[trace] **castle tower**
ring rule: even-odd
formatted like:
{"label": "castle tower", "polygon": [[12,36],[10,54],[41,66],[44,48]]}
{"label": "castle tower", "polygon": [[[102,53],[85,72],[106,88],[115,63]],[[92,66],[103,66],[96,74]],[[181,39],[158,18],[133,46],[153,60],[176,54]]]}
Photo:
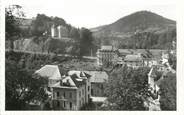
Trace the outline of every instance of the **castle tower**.
{"label": "castle tower", "polygon": [[58,38],[61,38],[61,26],[58,26],[57,28],[58,34]]}

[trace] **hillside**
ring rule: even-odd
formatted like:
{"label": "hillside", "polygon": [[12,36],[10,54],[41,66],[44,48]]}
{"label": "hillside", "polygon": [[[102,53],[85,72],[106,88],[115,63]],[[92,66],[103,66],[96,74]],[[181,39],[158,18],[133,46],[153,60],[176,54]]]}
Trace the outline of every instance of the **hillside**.
{"label": "hillside", "polygon": [[91,29],[95,38],[97,46],[101,47],[100,46],[101,44],[108,45],[113,45],[116,47],[121,48],[125,48],[146,49],[167,49],[172,47],[172,40],[176,41],[176,22],[172,20],[163,17],[157,14],[151,12],[145,11],[139,11],[124,17],[111,24],[98,27],[94,28]]}
{"label": "hillside", "polygon": [[28,39],[22,39],[14,41],[14,49],[17,50],[25,51],[40,52],[44,52],[49,53],[47,52],[54,53],[52,52],[59,53],[69,53],[67,54],[75,53],[76,49],[75,41],[71,39],[67,38],[69,39],[57,39],[42,37],[32,37]]}
{"label": "hillside", "polygon": [[122,37],[126,35],[130,35],[135,32],[138,31],[158,31],[173,27],[174,29],[176,25],[176,22],[172,20],[165,18],[157,14],[151,12],[145,11],[139,11],[141,12],[137,12],[124,17],[111,24],[98,27],[90,29],[94,32],[94,36],[99,37],[104,36],[102,37],[113,36],[118,37]]}

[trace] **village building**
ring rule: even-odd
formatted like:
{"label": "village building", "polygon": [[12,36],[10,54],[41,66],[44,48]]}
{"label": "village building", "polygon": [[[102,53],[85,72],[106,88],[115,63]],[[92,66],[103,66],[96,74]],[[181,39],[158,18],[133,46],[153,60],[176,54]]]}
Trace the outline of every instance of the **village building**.
{"label": "village building", "polygon": [[166,52],[162,52],[162,64],[167,64],[169,59],[169,54]]}
{"label": "village building", "polygon": [[70,71],[62,76],[60,68],[58,65],[45,65],[40,69],[35,72],[37,74],[48,79],[48,84],[49,90],[51,93],[51,100],[50,104],[52,109],[57,110],[78,110],[85,104],[89,103],[91,96],[91,92],[90,75],[84,72],[80,71]]}
{"label": "village building", "polygon": [[118,55],[117,50],[112,46],[102,46],[101,49],[98,49],[97,54],[97,63],[99,66],[106,65],[112,65],[113,63],[113,61],[114,57]]}
{"label": "village building", "polygon": [[109,81],[108,80],[108,74],[104,71],[86,71],[84,72],[90,75],[91,75],[90,82],[91,80],[91,96],[94,97],[103,97],[106,95],[104,94],[105,82]]}
{"label": "village building", "polygon": [[51,85],[55,84],[61,80],[62,76],[60,72],[60,69],[58,65],[46,65],[44,66],[35,72],[37,74],[48,79],[48,87]]}
{"label": "village building", "polygon": [[129,49],[118,49],[119,58],[120,57],[122,57],[124,59],[126,56],[127,55],[133,54],[133,51]]}
{"label": "village building", "polygon": [[125,64],[129,67],[137,68],[138,67],[144,66],[144,61],[141,55],[133,54],[129,55],[126,55],[124,59]]}
{"label": "village building", "polygon": [[52,108],[56,110],[78,110],[85,104],[89,103],[90,95],[90,90],[85,88],[87,88],[87,86],[90,86],[90,82],[89,81],[90,75],[89,75],[85,73],[81,72],[79,77],[77,74],[67,75],[69,76],[64,76],[62,80],[59,82],[51,86],[52,90],[53,97],[52,100]]}

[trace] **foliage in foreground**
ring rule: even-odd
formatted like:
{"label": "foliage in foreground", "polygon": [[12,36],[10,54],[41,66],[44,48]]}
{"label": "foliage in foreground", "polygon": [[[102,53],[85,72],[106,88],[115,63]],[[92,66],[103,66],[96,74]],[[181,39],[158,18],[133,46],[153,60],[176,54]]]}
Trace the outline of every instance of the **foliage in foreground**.
{"label": "foliage in foreground", "polygon": [[26,104],[27,104],[33,100],[43,101],[44,100],[47,98],[47,95],[44,90],[44,87],[47,82],[47,80],[38,76],[33,76],[34,71],[30,70],[32,69],[28,69],[24,66],[26,65],[24,61],[20,60],[16,60],[18,59],[14,57],[16,55],[10,54],[6,59],[6,63],[5,70],[6,68],[5,75],[5,95],[6,99],[5,100],[6,106],[6,110],[22,110],[27,108],[25,108]]}
{"label": "foliage in foreground", "polygon": [[146,110],[146,108],[144,106],[144,101],[147,97],[149,95],[148,88],[147,74],[149,70],[149,68],[140,68],[136,70],[134,70],[125,66],[125,67],[118,69],[113,71],[109,78],[108,83],[107,83],[105,88],[105,92],[108,98],[108,100],[110,104],[106,107],[103,109],[110,110]]}
{"label": "foliage in foreground", "polygon": [[161,95],[160,101],[161,109],[164,110],[176,110],[176,74],[169,73],[166,77],[162,82],[160,87]]}

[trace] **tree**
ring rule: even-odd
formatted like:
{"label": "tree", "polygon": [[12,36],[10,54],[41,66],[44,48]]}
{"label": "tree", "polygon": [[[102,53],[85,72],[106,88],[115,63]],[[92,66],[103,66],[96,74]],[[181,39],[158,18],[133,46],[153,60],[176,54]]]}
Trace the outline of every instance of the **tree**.
{"label": "tree", "polygon": [[74,39],[78,40],[80,36],[79,34],[79,30],[73,27],[72,27],[69,33],[69,36],[72,38],[76,38]]}
{"label": "tree", "polygon": [[43,14],[38,14],[36,18],[33,22],[32,27],[32,34],[36,36],[43,36],[43,33],[46,32],[50,32],[50,28],[52,24],[52,22],[51,18]]}
{"label": "tree", "polygon": [[171,65],[174,70],[176,70],[176,63],[177,59],[175,55],[171,54],[169,50],[169,57],[168,61],[170,65]]}
{"label": "tree", "polygon": [[12,5],[6,8],[5,9],[5,23],[6,27],[5,29],[6,35],[5,33],[6,39],[6,40],[10,41],[10,48],[12,49],[14,48],[13,43],[14,41],[20,37],[20,31],[21,31],[19,27],[20,22],[19,22],[20,20],[18,19],[24,17],[24,12],[20,10],[23,8],[19,5]]}
{"label": "tree", "polygon": [[160,102],[160,106],[162,110],[176,110],[176,74],[170,73],[168,74],[167,75],[163,80],[162,80],[160,88],[161,95]]}
{"label": "tree", "polygon": [[90,54],[90,50],[91,50],[93,45],[93,41],[92,32],[89,30],[85,28],[81,28],[80,33],[80,56],[82,56],[86,54]]}
{"label": "tree", "polygon": [[[16,60],[16,58],[11,56],[15,56],[16,55],[12,55],[10,56],[6,58],[6,62],[5,81],[5,97],[6,95],[5,101],[6,105],[5,106],[6,110],[20,110],[25,109],[26,104],[33,100],[38,100],[42,101],[46,99],[47,97],[47,95],[44,90],[45,85],[47,82],[47,80],[43,78],[36,75],[35,76],[31,76],[33,75],[33,71],[26,69],[25,68],[26,65],[24,60]],[[24,55],[23,57],[25,58]]]}
{"label": "tree", "polygon": [[108,107],[108,109],[117,110],[146,110],[146,108],[144,106],[144,100],[146,100],[149,95],[148,88],[148,83],[147,78],[148,80],[147,74],[149,70],[148,68],[140,68],[136,70],[131,69],[133,68],[129,68],[126,66],[122,67],[124,68],[117,69],[113,71],[109,78],[105,88],[105,92],[107,96],[109,103],[111,103]]}

